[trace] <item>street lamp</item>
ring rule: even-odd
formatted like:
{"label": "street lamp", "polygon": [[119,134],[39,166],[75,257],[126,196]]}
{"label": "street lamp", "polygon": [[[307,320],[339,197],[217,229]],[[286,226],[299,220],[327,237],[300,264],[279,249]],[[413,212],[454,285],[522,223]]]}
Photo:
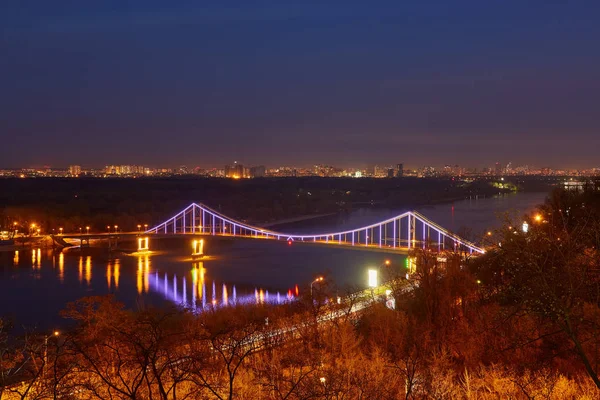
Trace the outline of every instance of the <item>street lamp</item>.
{"label": "street lamp", "polygon": [[317,277],[314,281],[312,281],[310,285],[311,301],[313,297],[313,284],[319,282],[321,282],[325,279],[322,277]]}
{"label": "street lamp", "polygon": [[115,233],[119,232],[118,231],[118,225],[114,225]]}
{"label": "street lamp", "polygon": [[137,225],[138,231],[139,233],[141,230],[141,225],[139,224]]}
{"label": "street lamp", "polygon": [[89,234],[90,227],[88,226],[86,226],[86,233]]}
{"label": "street lamp", "polygon": [[146,232],[147,231],[148,225],[149,224],[144,224],[144,228]]}
{"label": "street lamp", "polygon": [[48,335],[44,337],[44,362],[42,368],[43,368],[42,373],[42,378],[44,375],[46,374],[44,374],[47,362],[47,361],[48,339],[51,337],[57,337],[60,335],[59,331],[55,331],[50,335]]}
{"label": "street lamp", "polygon": [[59,229],[60,235],[64,234],[63,233],[63,229],[61,226]]}
{"label": "street lamp", "polygon": [[82,227],[79,227],[79,232],[81,235],[82,231]]}

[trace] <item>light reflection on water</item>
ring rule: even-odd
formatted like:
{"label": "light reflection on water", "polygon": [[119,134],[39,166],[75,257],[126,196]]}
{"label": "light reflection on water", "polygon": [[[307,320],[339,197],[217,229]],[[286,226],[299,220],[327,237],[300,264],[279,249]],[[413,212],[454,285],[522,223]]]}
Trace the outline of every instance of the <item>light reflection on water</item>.
{"label": "light reflection on water", "polygon": [[[259,302],[281,303],[288,298],[279,293],[275,296],[264,296],[265,289],[236,284],[225,281],[213,261],[207,261],[211,265],[208,269],[204,261],[191,261],[180,256],[178,251],[149,253],[132,256],[121,254],[111,256],[101,249],[73,250],[55,252],[51,249],[24,248],[13,253],[0,253],[0,316],[14,316],[18,323],[30,326],[36,325],[46,327],[63,323],[58,316],[60,310],[64,309],[67,303],[86,296],[112,294],[128,307],[134,308],[141,298],[143,304],[161,305],[166,302],[198,312],[205,308]],[[221,278],[209,277],[209,268]],[[121,274],[125,266],[125,282]],[[244,267],[250,267],[246,261]],[[7,261],[5,256],[11,256]]]}

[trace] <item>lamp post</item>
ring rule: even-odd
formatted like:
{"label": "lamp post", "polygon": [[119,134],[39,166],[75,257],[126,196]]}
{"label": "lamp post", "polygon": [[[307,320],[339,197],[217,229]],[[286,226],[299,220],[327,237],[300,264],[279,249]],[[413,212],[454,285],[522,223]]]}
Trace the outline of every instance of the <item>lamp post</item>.
{"label": "lamp post", "polygon": [[118,231],[118,225],[114,225],[115,233],[119,232]]}
{"label": "lamp post", "polygon": [[139,224],[137,225],[138,231],[139,233],[141,230],[141,225]]}
{"label": "lamp post", "polygon": [[64,234],[63,233],[63,228],[61,227],[60,226],[59,231],[60,235]]}
{"label": "lamp post", "polygon": [[90,227],[88,226],[86,226],[86,232],[89,236]]}
{"label": "lamp post", "polygon": [[110,233],[110,226],[107,226],[107,232]]}
{"label": "lamp post", "polygon": [[44,362],[42,366],[42,377],[46,376],[45,375],[45,371],[47,362],[48,342],[49,337],[57,337],[61,334],[57,331],[55,331],[50,335],[48,335],[44,337]]}
{"label": "lamp post", "polygon": [[148,229],[148,224],[144,224],[144,228],[146,232]]}
{"label": "lamp post", "polygon": [[313,284],[319,282],[321,282],[325,279],[322,277],[317,277],[316,279],[311,282],[310,286],[311,300],[313,299]]}

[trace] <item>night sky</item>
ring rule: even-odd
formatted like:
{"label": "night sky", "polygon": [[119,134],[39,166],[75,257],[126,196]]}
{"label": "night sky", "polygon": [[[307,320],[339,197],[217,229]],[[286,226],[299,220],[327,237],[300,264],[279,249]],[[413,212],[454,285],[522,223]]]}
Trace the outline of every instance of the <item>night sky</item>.
{"label": "night sky", "polygon": [[352,167],[403,162],[408,167],[451,164],[480,167],[498,162],[556,167],[600,167],[600,1],[505,0],[451,1],[288,1],[284,0],[162,1],[0,0],[0,168],[48,165],[58,167],[80,163],[84,168],[114,164],[142,164],[150,167],[219,166],[236,160],[248,165],[310,165],[318,162]]}

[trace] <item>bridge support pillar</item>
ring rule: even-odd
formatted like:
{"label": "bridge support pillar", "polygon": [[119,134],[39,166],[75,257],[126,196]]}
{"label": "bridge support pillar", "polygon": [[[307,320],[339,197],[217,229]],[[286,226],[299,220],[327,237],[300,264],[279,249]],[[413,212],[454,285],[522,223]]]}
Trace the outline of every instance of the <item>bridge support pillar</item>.
{"label": "bridge support pillar", "polygon": [[146,235],[146,237],[139,237],[138,240],[138,252],[145,252],[149,251],[149,239]]}
{"label": "bridge support pillar", "polygon": [[198,240],[194,240],[192,243],[192,247],[193,249],[192,254],[192,258],[200,258],[204,256],[203,249],[204,245],[204,241],[205,240],[202,239]]}

